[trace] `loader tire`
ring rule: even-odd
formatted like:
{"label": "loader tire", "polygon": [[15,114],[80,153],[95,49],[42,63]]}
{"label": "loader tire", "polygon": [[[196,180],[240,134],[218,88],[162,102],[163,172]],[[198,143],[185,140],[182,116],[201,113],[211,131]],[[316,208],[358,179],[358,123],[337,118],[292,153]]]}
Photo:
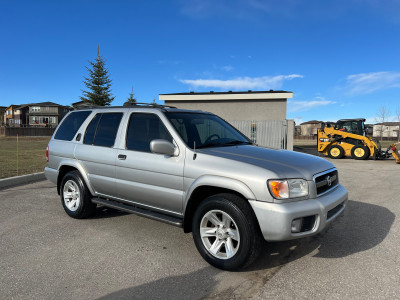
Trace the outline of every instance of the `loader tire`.
{"label": "loader tire", "polygon": [[329,157],[333,159],[339,159],[343,157],[344,155],[344,150],[341,146],[337,145],[336,145],[329,147],[328,153]]}
{"label": "loader tire", "polygon": [[351,153],[352,158],[358,160],[364,160],[369,158],[370,154],[370,152],[369,148],[363,145],[357,145],[352,148]]}

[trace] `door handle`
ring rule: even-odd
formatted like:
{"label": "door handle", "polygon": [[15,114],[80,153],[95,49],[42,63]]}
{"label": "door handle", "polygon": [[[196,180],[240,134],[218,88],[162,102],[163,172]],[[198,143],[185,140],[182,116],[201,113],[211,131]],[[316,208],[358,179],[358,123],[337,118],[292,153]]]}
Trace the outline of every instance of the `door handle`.
{"label": "door handle", "polygon": [[127,156],[122,154],[119,154],[118,157],[119,160],[125,160]]}

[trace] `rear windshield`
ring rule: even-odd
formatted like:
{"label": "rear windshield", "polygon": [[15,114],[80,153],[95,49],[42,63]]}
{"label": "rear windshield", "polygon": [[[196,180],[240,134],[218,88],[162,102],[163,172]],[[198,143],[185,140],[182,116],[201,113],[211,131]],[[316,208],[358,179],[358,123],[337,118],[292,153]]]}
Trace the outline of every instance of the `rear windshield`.
{"label": "rear windshield", "polygon": [[64,121],[63,121],[58,129],[56,134],[54,138],[58,140],[60,140],[71,141],[79,129],[82,124],[91,113],[91,111],[79,111],[77,112],[73,112],[68,115]]}

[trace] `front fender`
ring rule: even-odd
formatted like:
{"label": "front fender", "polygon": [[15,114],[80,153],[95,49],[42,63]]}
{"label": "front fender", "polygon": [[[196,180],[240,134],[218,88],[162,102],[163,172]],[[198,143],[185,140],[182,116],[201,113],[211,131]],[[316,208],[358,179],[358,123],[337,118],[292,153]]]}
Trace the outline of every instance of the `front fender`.
{"label": "front fender", "polygon": [[256,200],[255,196],[249,187],[244,183],[238,180],[232,178],[212,175],[203,175],[198,178],[192,183],[187,192],[184,201],[183,206],[183,210],[185,213],[187,206],[188,202],[196,188],[203,186],[209,186],[222,188],[231,190],[243,195],[246,199],[251,200]]}

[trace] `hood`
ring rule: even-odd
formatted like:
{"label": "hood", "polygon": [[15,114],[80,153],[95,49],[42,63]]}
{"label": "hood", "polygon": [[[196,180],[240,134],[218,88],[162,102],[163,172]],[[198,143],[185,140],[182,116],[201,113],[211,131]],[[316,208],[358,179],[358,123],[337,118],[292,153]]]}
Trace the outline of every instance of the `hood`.
{"label": "hood", "polygon": [[200,149],[199,148],[198,153],[202,153],[240,162],[246,163],[263,168],[275,173],[278,177],[283,179],[288,178],[303,178],[307,180],[312,180],[314,175],[335,167],[334,165],[325,159],[307,154],[279,149],[266,148],[250,145],[239,145],[241,146],[220,147]]}

